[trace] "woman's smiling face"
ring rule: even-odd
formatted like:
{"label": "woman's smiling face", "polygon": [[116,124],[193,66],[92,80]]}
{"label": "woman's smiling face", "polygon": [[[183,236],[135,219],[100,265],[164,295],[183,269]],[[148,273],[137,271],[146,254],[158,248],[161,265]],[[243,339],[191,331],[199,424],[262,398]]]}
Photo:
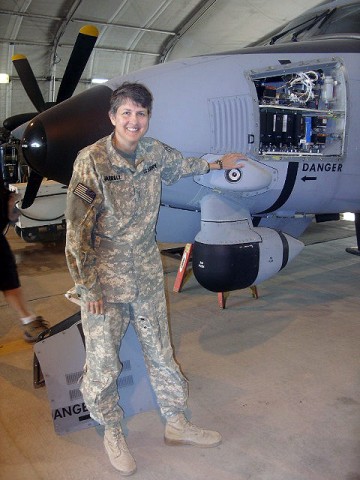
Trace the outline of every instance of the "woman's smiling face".
{"label": "woman's smiling face", "polygon": [[148,129],[149,125],[150,115],[147,108],[145,108],[140,105],[135,103],[129,99],[125,99],[124,103],[120,105],[115,114],[110,114],[110,119],[115,128],[115,135],[116,147],[125,152],[130,153],[134,152],[140,139],[144,136]]}

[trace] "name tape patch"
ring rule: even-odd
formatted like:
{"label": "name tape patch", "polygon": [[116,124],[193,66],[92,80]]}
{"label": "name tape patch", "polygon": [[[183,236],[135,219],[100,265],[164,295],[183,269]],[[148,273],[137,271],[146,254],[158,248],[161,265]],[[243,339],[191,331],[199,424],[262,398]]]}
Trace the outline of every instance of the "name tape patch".
{"label": "name tape patch", "polygon": [[157,168],[157,164],[155,164],[157,163],[153,164],[143,170],[143,174],[146,174]]}
{"label": "name tape patch", "polygon": [[124,179],[124,175],[123,175],[117,174],[119,175],[107,175],[103,176],[103,180],[106,182],[111,181],[122,181]]}

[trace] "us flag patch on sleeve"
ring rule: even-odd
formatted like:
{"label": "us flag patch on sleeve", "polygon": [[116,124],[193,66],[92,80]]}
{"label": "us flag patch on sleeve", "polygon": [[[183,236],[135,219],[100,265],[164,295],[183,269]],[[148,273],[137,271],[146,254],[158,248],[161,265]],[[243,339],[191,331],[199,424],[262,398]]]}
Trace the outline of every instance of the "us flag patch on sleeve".
{"label": "us flag patch on sleeve", "polygon": [[96,197],[96,193],[94,192],[89,188],[85,185],[81,183],[78,183],[78,184],[74,190],[73,193],[82,199],[86,202],[90,204],[94,201]]}

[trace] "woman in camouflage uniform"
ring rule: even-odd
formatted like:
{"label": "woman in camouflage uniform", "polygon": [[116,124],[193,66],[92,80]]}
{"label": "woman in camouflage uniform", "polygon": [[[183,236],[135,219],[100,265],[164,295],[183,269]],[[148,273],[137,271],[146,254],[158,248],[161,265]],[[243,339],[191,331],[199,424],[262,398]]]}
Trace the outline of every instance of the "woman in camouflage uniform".
{"label": "woman in camouflage uniform", "polygon": [[162,414],[166,420],[165,441],[169,444],[188,444],[205,447],[217,446],[221,441],[220,433],[198,428],[187,420],[184,414],[188,393],[187,383],[174,359],[169,336],[166,304],[164,292],[162,264],[155,237],[155,228],[160,205],[161,181],[171,185],[185,175],[206,174],[210,169],[239,168],[238,160],[247,158],[238,154],[227,154],[217,163],[209,164],[206,160],[197,158],[183,158],[179,152],[155,139],[143,137],[148,129],[152,106],[152,95],[145,86],[135,83],[125,83],[113,92],[110,103],[110,118],[115,130],[112,134],[83,149],[77,157],[68,191],[66,255],[70,272],[82,299],[82,321],[86,344],[86,362],[82,385],[84,400],[93,418],[105,427],[104,443],[112,465],[125,476],[136,471],[135,461],[128,449],[120,424],[122,416],[116,382],[121,370],[118,354],[121,340],[131,321],[142,347],[151,382]]}

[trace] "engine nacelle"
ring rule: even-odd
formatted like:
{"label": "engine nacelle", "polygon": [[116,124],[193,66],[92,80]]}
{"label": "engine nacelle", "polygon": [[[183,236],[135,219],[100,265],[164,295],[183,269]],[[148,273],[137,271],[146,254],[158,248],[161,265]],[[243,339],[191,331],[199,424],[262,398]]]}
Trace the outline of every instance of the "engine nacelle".
{"label": "engine nacelle", "polygon": [[202,200],[201,221],[201,230],[195,238],[192,263],[194,275],[199,283],[208,290],[216,292],[225,292],[244,288],[256,285],[276,274],[290,262],[303,249],[304,244],[300,241],[287,234],[263,227],[253,227],[251,219],[246,211],[228,199],[213,195],[209,195]]}

